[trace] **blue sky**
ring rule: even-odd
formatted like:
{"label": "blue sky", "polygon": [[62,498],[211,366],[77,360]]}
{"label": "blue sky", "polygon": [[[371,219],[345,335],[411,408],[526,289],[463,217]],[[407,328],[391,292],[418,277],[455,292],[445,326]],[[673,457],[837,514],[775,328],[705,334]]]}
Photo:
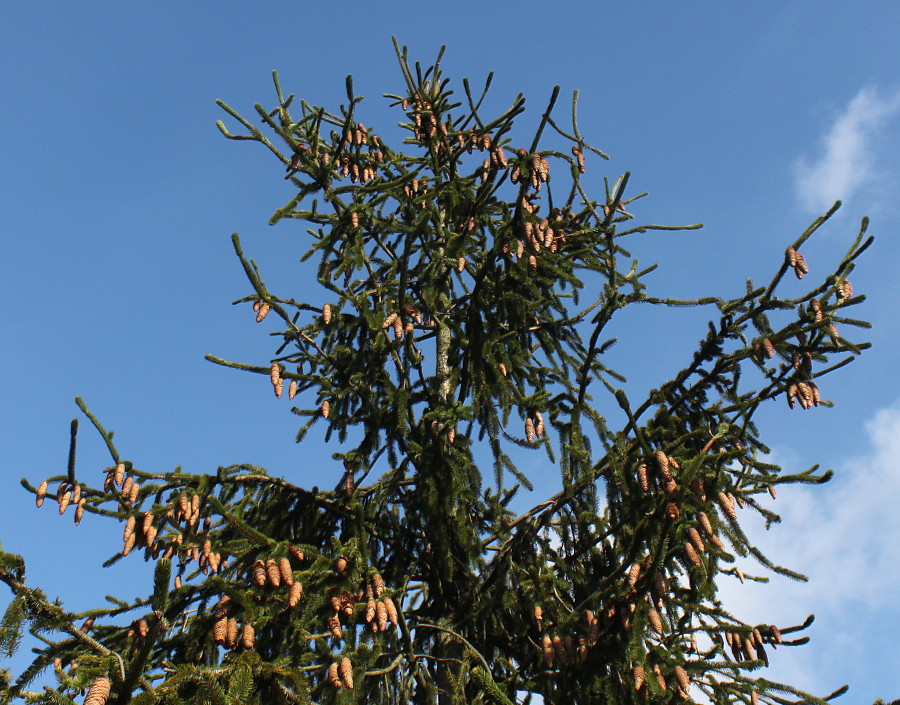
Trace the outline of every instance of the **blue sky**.
{"label": "blue sky", "polygon": [[[893,626],[900,615],[892,597],[900,586],[899,520],[889,498],[900,488],[900,378],[896,375],[898,266],[900,107],[900,4],[823,2],[675,3],[541,2],[500,0],[490,3],[356,2],[332,3],[3,3],[0,7],[0,224],[3,299],[0,530],[3,547],[27,555],[30,579],[75,608],[87,608],[97,594],[137,595],[147,590],[138,562],[98,568],[120,545],[116,527],[87,519],[77,530],[46,507],[39,513],[17,482],[64,472],[74,397],[80,394],[115,436],[122,454],[144,469],[214,470],[219,463],[252,462],[300,483],[329,485],[339,479],[321,448],[294,445],[296,418],[262,380],[205,363],[203,354],[264,363],[274,348],[247,308],[229,304],[249,291],[228,239],[237,230],[274,290],[315,302],[320,295],[297,275],[304,231],[295,225],[266,226],[267,218],[292,195],[272,158],[260,147],[226,141],[215,127],[218,97],[248,115],[255,102],[272,103],[271,69],[279,69],[285,91],[333,108],[344,100],[344,75],[352,73],[373,125],[384,131],[393,117],[381,96],[402,86],[389,37],[395,33],[426,66],[446,43],[445,75],[478,83],[494,70],[491,105],[499,111],[521,91],[530,99],[520,134],[525,140],[556,83],[566,96],[580,89],[580,129],[613,159],[590,165],[597,181],[630,169],[635,192],[649,191],[636,213],[640,222],[705,223],[703,231],[649,234],[632,248],[641,261],[662,263],[651,283],[670,296],[737,295],[748,276],[763,280],[779,264],[785,246],[838,197],[846,202],[840,214],[804,249],[815,275],[841,256],[865,213],[878,240],[852,277],[855,289],[869,296],[863,316],[874,322],[873,347],[859,362],[827,379],[823,392],[838,406],[804,414],[774,407],[761,421],[775,458],[794,469],[821,462],[839,473],[831,487],[817,492],[785,491],[775,503],[786,523],[759,539],[776,560],[812,574],[809,585],[726,589],[732,604],[769,622],[818,614],[811,645],[774,658],[773,675],[824,693],[843,681],[852,684],[847,703],[900,696]],[[619,360],[638,390],[668,378],[703,333],[704,315],[685,312],[678,321],[648,310],[621,327],[622,339],[664,330],[669,354],[623,345]],[[83,425],[78,467],[85,478],[109,465],[99,438]],[[539,476],[539,491],[554,481]]]}

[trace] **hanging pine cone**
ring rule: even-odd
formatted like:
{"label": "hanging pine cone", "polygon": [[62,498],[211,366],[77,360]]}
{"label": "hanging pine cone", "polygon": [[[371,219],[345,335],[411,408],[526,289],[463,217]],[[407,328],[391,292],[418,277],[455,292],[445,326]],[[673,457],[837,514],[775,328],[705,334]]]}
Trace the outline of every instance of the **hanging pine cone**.
{"label": "hanging pine cone", "polygon": [[663,626],[661,617],[658,611],[651,607],[648,611],[648,621],[652,628],[657,634],[662,635],[663,633]]}
{"label": "hanging pine cone", "polygon": [[213,633],[213,637],[216,644],[225,645],[227,637],[228,621],[228,617],[223,617],[214,622]]}
{"label": "hanging pine cone", "polygon": [[299,602],[303,593],[302,582],[296,581],[291,584],[289,593],[288,602],[289,607],[295,607]]}
{"label": "hanging pine cone", "polygon": [[650,487],[647,466],[645,463],[640,463],[637,468],[637,475],[640,488],[644,492],[648,492]]}
{"label": "hanging pine cone", "polygon": [[85,511],[85,507],[86,499],[82,497],[79,501],[75,511],[74,520],[75,526],[79,525],[83,517]]}
{"label": "hanging pine cone", "polygon": [[662,451],[660,450],[655,453],[655,459],[658,471],[664,480],[672,480],[672,476],[670,470],[670,466],[668,456]]}
{"label": "hanging pine cone", "polygon": [[533,420],[529,416],[525,421],[525,435],[528,442],[533,442],[535,438],[535,429]]}
{"label": "hanging pine cone", "polygon": [[330,405],[328,400],[324,400],[321,405],[320,410],[321,416],[326,419],[329,417]]}
{"label": "hanging pine cone", "polygon": [[838,297],[843,300],[847,299],[852,298],[853,294],[853,286],[849,280],[845,279],[841,283],[838,288]]}
{"label": "hanging pine cone", "polygon": [[84,705],[105,705],[111,690],[111,682],[109,678],[101,677],[93,681],[88,691],[84,701]]}
{"label": "hanging pine cone", "polygon": [[257,323],[261,323],[267,316],[269,314],[270,308],[269,303],[263,302],[260,306],[255,319]]}
{"label": "hanging pine cone", "polygon": [[684,550],[685,554],[689,561],[692,565],[698,568],[702,568],[703,564],[699,556],[692,545],[687,541],[684,545]]}
{"label": "hanging pine cone", "polygon": [[377,573],[372,576],[371,580],[372,586],[374,590],[375,597],[380,597],[384,591],[385,585],[383,578],[380,574]]}
{"label": "hanging pine cone", "polygon": [[737,520],[737,516],[733,501],[730,495],[724,492],[719,492],[717,496],[719,504],[726,516],[732,520]]}
{"label": "hanging pine cone", "polygon": [[337,661],[330,664],[328,671],[328,678],[330,683],[335,689],[339,689],[343,687],[342,681],[339,676],[339,667]]}
{"label": "hanging pine cone", "polygon": [[374,597],[370,595],[368,598],[364,614],[364,621],[368,624],[372,622],[375,617],[377,609],[376,604]]}
{"label": "hanging pine cone", "polygon": [[278,563],[278,567],[281,580],[285,585],[291,586],[294,582],[293,573],[289,561],[286,557],[282,557]]}
{"label": "hanging pine cone", "polygon": [[705,553],[706,549],[701,537],[696,528],[690,527],[687,532],[690,543],[696,549],[697,553]]}
{"label": "hanging pine cone", "polygon": [[536,411],[534,415],[536,420],[535,427],[535,432],[537,437],[540,438],[545,435],[545,426],[543,417],[540,411]]}
{"label": "hanging pine cone", "polygon": [[667,691],[667,685],[664,677],[659,666],[660,665],[654,665],[653,670],[659,688],[663,691]]}
{"label": "hanging pine cone", "polygon": [[305,555],[303,551],[297,547],[293,545],[289,545],[288,550],[291,554],[297,561],[302,563],[305,559]]}
{"label": "hanging pine cone", "polygon": [[634,586],[638,580],[641,572],[641,567],[639,563],[635,563],[629,569],[627,581],[629,586]]}
{"label": "hanging pine cone", "polygon": [[764,338],[762,342],[762,346],[766,357],[771,359],[775,354],[775,348],[773,344],[769,338]]}
{"label": "hanging pine cone", "polygon": [[71,501],[72,493],[68,489],[62,496],[59,501],[59,514],[62,515],[64,514]]}
{"label": "hanging pine cone", "polygon": [[298,390],[298,384],[297,380],[291,380],[289,385],[288,396],[289,399],[293,399],[295,397]]}
{"label": "hanging pine cone", "polygon": [[399,618],[398,611],[393,601],[389,596],[386,595],[381,599],[385,606],[388,622],[394,625],[399,625]]}
{"label": "hanging pine cone", "polygon": [[335,562],[335,571],[339,576],[344,577],[347,575],[348,569],[348,564],[347,559],[343,556],[339,556]]}
{"label": "hanging pine cone", "polygon": [[255,642],[255,632],[253,626],[248,623],[243,625],[241,640],[242,645],[245,649],[249,650],[253,649]]}
{"label": "hanging pine cone", "polygon": [[47,493],[48,483],[45,479],[39,486],[36,492],[36,505],[39,509],[42,505],[45,497]]}
{"label": "hanging pine cone", "polygon": [[377,626],[377,631],[385,631],[388,623],[387,608],[383,602],[380,601],[376,603],[376,621],[373,625]]}
{"label": "hanging pine cone", "polygon": [[705,502],[707,498],[704,486],[702,480],[698,477],[693,477],[690,483],[690,487],[699,501]]}
{"label": "hanging pine cone", "polygon": [[354,688],[352,664],[348,657],[343,657],[340,662],[339,667],[339,673],[344,685],[348,690],[352,690]]}
{"label": "hanging pine cone", "polygon": [[327,624],[330,632],[332,636],[339,639],[342,638],[342,626],[340,622],[339,613],[334,612],[328,617]]}
{"label": "hanging pine cone", "polygon": [[253,568],[253,576],[255,584],[260,587],[265,587],[267,580],[266,564],[263,561],[259,559],[255,561]]}
{"label": "hanging pine cone", "polygon": [[680,666],[676,666],[674,669],[674,674],[685,697],[689,691],[690,687],[690,680],[687,673],[684,668]]}
{"label": "hanging pine cone", "polygon": [[125,471],[125,467],[124,463],[118,463],[114,469],[114,484],[117,486],[121,486],[124,480]]}
{"label": "hanging pine cone", "polygon": [[643,687],[645,680],[645,669],[641,666],[634,666],[633,669],[633,674],[635,690],[639,690]]}
{"label": "hanging pine cone", "polygon": [[274,559],[267,559],[265,565],[266,576],[269,584],[273,587],[279,587],[281,583],[281,576],[279,568]]}
{"label": "hanging pine cone", "polygon": [[552,668],[554,660],[554,651],[551,637],[545,634],[542,639],[542,651],[545,665]]}

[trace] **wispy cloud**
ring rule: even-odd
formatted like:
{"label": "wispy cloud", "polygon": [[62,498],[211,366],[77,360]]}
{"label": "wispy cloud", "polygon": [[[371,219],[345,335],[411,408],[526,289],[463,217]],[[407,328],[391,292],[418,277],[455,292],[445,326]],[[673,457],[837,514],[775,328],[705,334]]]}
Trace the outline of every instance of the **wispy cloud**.
{"label": "wispy cloud", "polygon": [[849,201],[861,187],[872,179],[878,164],[876,142],[885,127],[900,111],[900,90],[882,92],[871,85],[860,90],[839,115],[821,140],[819,154],[811,160],[807,155],[800,158],[794,164],[795,187],[800,204],[807,211],[818,212],[826,210],[838,199]]}
{"label": "wispy cloud", "polygon": [[[895,639],[893,626],[900,622],[900,610],[894,598],[900,591],[900,514],[895,504],[900,494],[900,403],[877,413],[866,425],[871,447],[865,455],[836,466],[837,479],[824,488],[797,486],[785,489],[771,505],[784,519],[768,533],[759,525],[747,528],[749,536],[773,561],[807,574],[810,583],[798,583],[778,577],[769,585],[726,583],[721,595],[727,609],[746,621],[787,625],[800,623],[809,612],[817,614],[817,623],[810,631],[812,645],[798,649],[782,649],[772,656],[772,668],[760,675],[787,682],[820,694],[850,680],[855,702],[868,685],[862,674],[870,672],[874,658],[886,668],[900,669],[900,659],[892,645]],[[877,697],[896,697],[897,693],[880,693]],[[752,565],[741,566],[750,573]]]}

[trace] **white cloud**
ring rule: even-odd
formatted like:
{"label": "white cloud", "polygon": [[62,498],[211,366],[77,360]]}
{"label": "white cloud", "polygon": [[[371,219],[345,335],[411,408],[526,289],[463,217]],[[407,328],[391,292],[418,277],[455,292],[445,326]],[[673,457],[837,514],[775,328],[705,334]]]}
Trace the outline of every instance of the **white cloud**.
{"label": "white cloud", "polygon": [[[895,597],[900,591],[900,513],[895,506],[900,494],[900,403],[878,412],[866,425],[871,447],[865,455],[836,465],[836,479],[824,487],[794,486],[783,490],[771,505],[784,521],[766,533],[759,522],[745,528],[752,539],[772,561],[808,575],[810,583],[799,583],[775,576],[768,586],[727,580],[720,594],[728,611],[749,622],[789,625],[801,623],[808,613],[816,613],[817,623],[807,632],[813,643],[798,649],[780,649],[771,656],[772,666],[758,675],[786,682],[822,695],[845,682],[851,683],[853,701],[865,702],[866,688],[878,688],[872,681],[872,664],[880,661],[885,673],[896,673],[900,666],[895,644],[894,626],[900,621],[900,610]],[[740,558],[738,563],[747,573],[768,574]],[[867,699],[896,697],[898,693],[880,692]]]}
{"label": "white cloud", "polygon": [[821,141],[821,152],[813,161],[804,156],[796,161],[794,167],[795,187],[800,204],[806,210],[818,213],[828,209],[836,200],[850,201],[859,188],[876,177],[877,153],[874,143],[887,123],[900,112],[900,89],[882,95],[874,86],[867,86],[860,90],[838,117]]}

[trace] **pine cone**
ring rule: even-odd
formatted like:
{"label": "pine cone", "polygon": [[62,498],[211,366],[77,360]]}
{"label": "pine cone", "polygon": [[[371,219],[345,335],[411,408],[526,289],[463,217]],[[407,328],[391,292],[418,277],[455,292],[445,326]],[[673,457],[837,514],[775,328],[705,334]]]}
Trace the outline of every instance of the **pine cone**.
{"label": "pine cone", "polygon": [[263,561],[259,559],[255,561],[253,569],[253,575],[254,581],[257,586],[262,587],[266,585],[267,579],[266,565]]}
{"label": "pine cone", "polygon": [[293,574],[289,560],[285,557],[283,557],[279,560],[278,565],[281,581],[286,585],[291,586],[294,582]]}
{"label": "pine cone", "polygon": [[339,676],[339,667],[337,661],[330,664],[328,671],[328,678],[331,685],[336,689],[340,689],[343,685]]}
{"label": "pine cone", "polygon": [[690,543],[695,548],[698,553],[705,553],[706,549],[701,537],[696,528],[690,527],[687,532]]}
{"label": "pine cone", "polygon": [[347,559],[343,556],[339,556],[335,562],[335,571],[340,577],[345,577],[348,571],[348,564]]}
{"label": "pine cone", "polygon": [[82,497],[79,501],[75,511],[74,520],[75,526],[79,525],[84,515],[86,499]]}
{"label": "pine cone", "polygon": [[101,677],[92,682],[84,701],[84,705],[105,705],[110,693],[112,683],[109,678]]}
{"label": "pine cone", "polygon": [[114,484],[117,486],[121,486],[123,482],[125,473],[125,467],[124,463],[118,463],[114,469]]}
{"label": "pine cone", "polygon": [[354,686],[353,679],[353,673],[351,661],[348,657],[343,657],[340,662],[339,667],[339,673],[344,685],[348,690],[352,690]]}
{"label": "pine cone", "polygon": [[689,692],[690,684],[690,680],[687,673],[684,668],[680,666],[676,666],[674,669],[674,674],[685,696]]}
{"label": "pine cone", "polygon": [[47,493],[48,483],[45,479],[39,486],[36,492],[36,505],[39,509],[42,505],[45,497]]}
{"label": "pine cone", "polygon": [[372,586],[374,590],[375,597],[380,597],[382,594],[385,588],[384,580],[380,574],[377,573],[372,576],[371,580]]}
{"label": "pine cone", "polygon": [[645,463],[640,463],[637,468],[637,474],[640,487],[643,492],[649,492],[649,480],[647,466]]}
{"label": "pine cone", "polygon": [[542,651],[545,665],[552,668],[554,660],[554,651],[551,637],[545,634],[542,639]]}
{"label": "pine cone", "polygon": [[364,615],[364,619],[367,624],[372,622],[375,617],[377,608],[376,607],[376,602],[373,596],[370,596],[367,601]]}
{"label": "pine cone", "polygon": [[639,690],[643,687],[645,680],[645,669],[641,666],[635,666],[633,669],[633,676],[634,680],[635,690]]}
{"label": "pine cone", "polygon": [[775,354],[775,348],[773,344],[769,338],[764,338],[762,344],[764,352],[766,357],[771,359]]}
{"label": "pine cone", "polygon": [[698,500],[702,502],[705,502],[707,498],[704,486],[702,480],[698,477],[693,477],[690,483],[691,488]]}
{"label": "pine cone", "polygon": [[295,607],[299,602],[302,596],[303,590],[301,582],[295,581],[290,588],[288,602],[289,607]]}
{"label": "pine cone", "polygon": [[241,640],[243,647],[248,650],[253,649],[255,642],[255,632],[253,626],[248,623],[243,625]]}
{"label": "pine cone", "polygon": [[342,626],[340,622],[339,613],[333,612],[328,618],[327,625],[332,636],[339,639],[342,638]]}
{"label": "pine cone", "polygon": [[328,400],[324,400],[321,405],[320,410],[321,416],[326,419],[328,418],[330,410],[330,405]]}
{"label": "pine cone", "polygon": [[377,627],[377,631],[385,631],[388,623],[387,608],[383,602],[380,601],[376,603],[376,622],[374,623]]}
{"label": "pine cone", "polygon": [[651,607],[648,612],[648,621],[655,632],[661,636],[663,633],[663,626],[661,617],[658,611]]}
{"label": "pine cone", "polygon": [[658,471],[663,479],[668,480],[673,480],[670,471],[669,460],[666,454],[660,450],[655,453],[655,459]]}
{"label": "pine cone", "polygon": [[533,420],[529,416],[525,421],[525,435],[528,442],[533,442],[535,438],[535,429]]}
{"label": "pine cone", "polygon": [[72,492],[67,490],[62,496],[59,501],[59,514],[62,515],[64,514],[71,501]]}
{"label": "pine cone", "polygon": [[305,559],[305,555],[303,551],[295,546],[289,544],[288,549],[291,554],[297,561],[302,563]]}
{"label": "pine cone", "polygon": [[797,263],[797,250],[792,246],[788,247],[785,253],[785,261],[788,266],[795,268]]}
{"label": "pine cone", "polygon": [[849,280],[845,279],[838,287],[838,297],[843,300],[847,299],[852,298],[853,294],[853,286]]}
{"label": "pine cone", "polygon": [[227,637],[228,621],[227,617],[222,617],[214,623],[213,632],[213,637],[216,644],[225,645]]}
{"label": "pine cone", "polygon": [[385,595],[382,600],[385,606],[388,622],[394,625],[399,625],[398,611],[393,601],[390,597]]}
{"label": "pine cone", "polygon": [[667,685],[664,677],[659,666],[660,665],[654,665],[653,670],[658,685],[661,690],[666,691],[667,689]]}
{"label": "pine cone", "polygon": [[281,377],[281,371],[279,363],[273,362],[270,368],[270,379],[273,386],[277,385]]}
{"label": "pine cone", "polygon": [[268,559],[265,564],[266,576],[270,585],[274,587],[279,587],[281,583],[281,576],[279,568],[274,559]]}
{"label": "pine cone", "polygon": [[629,570],[627,580],[629,586],[634,586],[638,580],[641,572],[641,567],[639,563],[634,563]]}
{"label": "pine cone", "polygon": [[698,568],[702,568],[703,564],[699,556],[692,545],[687,541],[684,545],[685,554],[691,564]]}
{"label": "pine cone", "polygon": [[732,498],[726,492],[719,492],[717,495],[718,501],[724,513],[732,520],[736,520],[737,516]]}
{"label": "pine cone", "polygon": [[298,384],[297,380],[291,380],[289,385],[288,396],[289,399],[293,399],[295,397],[298,390]]}

